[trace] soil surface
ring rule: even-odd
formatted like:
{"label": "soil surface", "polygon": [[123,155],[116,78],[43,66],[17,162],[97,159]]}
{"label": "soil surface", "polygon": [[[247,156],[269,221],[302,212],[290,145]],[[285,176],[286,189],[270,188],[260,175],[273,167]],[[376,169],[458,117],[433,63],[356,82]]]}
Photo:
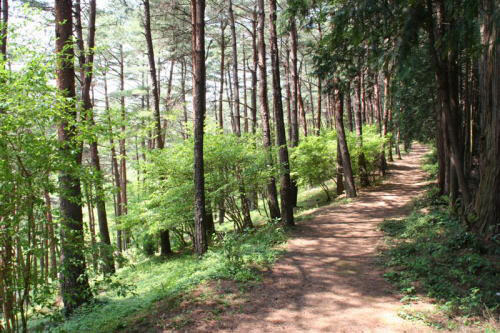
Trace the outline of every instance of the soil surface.
{"label": "soil surface", "polygon": [[[205,286],[217,295],[181,305],[179,311],[160,318],[156,317],[156,329],[160,332],[174,331],[195,332],[430,332],[430,328],[418,323],[402,319],[397,315],[402,309],[401,297],[383,277],[383,269],[376,261],[384,237],[377,227],[384,219],[398,218],[411,212],[411,201],[423,192],[427,183],[425,174],[420,167],[421,159],[427,150],[423,145],[415,145],[410,154],[391,164],[388,177],[381,185],[361,191],[358,197],[347,204],[326,206],[317,210],[312,219],[300,223],[287,245],[287,251],[268,273],[264,273],[263,281],[244,291],[238,290],[237,285],[228,281],[219,281]],[[206,295],[207,291],[197,290],[199,294]],[[178,323],[172,327],[172,321]]]}

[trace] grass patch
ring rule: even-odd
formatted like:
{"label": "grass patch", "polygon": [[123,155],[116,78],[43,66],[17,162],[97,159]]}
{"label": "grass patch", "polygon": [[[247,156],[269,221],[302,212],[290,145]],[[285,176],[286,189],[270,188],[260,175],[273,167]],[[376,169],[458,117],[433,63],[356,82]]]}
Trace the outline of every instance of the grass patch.
{"label": "grass patch", "polygon": [[286,239],[285,233],[278,225],[268,224],[244,233],[238,234],[234,233],[228,234],[222,242],[213,246],[203,258],[199,259],[191,254],[180,254],[161,261],[159,258],[146,259],[136,264],[132,264],[120,270],[112,280],[119,281],[121,286],[128,286],[128,292],[118,294],[112,291],[104,292],[97,297],[94,303],[80,308],[71,318],[61,323],[49,322],[45,320],[32,321],[30,331],[69,332],[112,332],[127,326],[129,318],[139,312],[147,313],[154,303],[164,299],[172,300],[172,307],[176,306],[175,299],[182,294],[188,292],[202,282],[213,279],[230,279],[238,281],[249,281],[259,279],[259,271],[272,265],[282,251],[278,245],[283,243]]}
{"label": "grass patch", "polygon": [[497,255],[488,254],[474,234],[466,230],[457,217],[450,212],[446,198],[437,196],[436,190],[429,190],[424,197],[416,202],[414,211],[407,217],[399,220],[385,220],[380,227],[387,236],[389,248],[383,253],[385,265],[389,268],[384,277],[397,285],[408,300],[414,295],[422,293],[437,300],[441,310],[451,317],[456,316],[472,317],[499,312],[498,282],[500,278]]}
{"label": "grass patch", "polygon": [[[103,285],[93,303],[81,307],[68,319],[64,321],[61,315],[51,314],[51,320],[42,318],[29,320],[30,332],[113,332],[139,324],[148,317],[157,305],[161,303],[163,309],[176,309],[185,297],[190,297],[190,292],[204,282],[222,279],[237,281],[240,287],[244,288],[246,283],[260,280],[260,272],[270,267],[284,250],[281,245],[287,240],[287,233],[277,223],[268,223],[261,200],[260,205],[261,209],[252,211],[252,219],[257,228],[240,233],[233,232],[233,224],[227,220],[224,224],[215,223],[217,230],[225,233],[224,239],[213,244],[206,255],[200,259],[190,253],[179,253],[167,258],[145,258],[138,249],[127,254],[127,266],[121,269],[107,283]],[[317,208],[331,204],[336,205],[350,201],[346,199],[327,201],[325,193],[320,187],[312,187],[300,191],[296,213],[296,221],[299,222],[313,217]],[[189,314],[182,314],[172,320],[172,327],[182,327],[189,324]],[[328,186],[334,189],[334,182],[330,181]],[[214,318],[219,315],[214,313]]]}

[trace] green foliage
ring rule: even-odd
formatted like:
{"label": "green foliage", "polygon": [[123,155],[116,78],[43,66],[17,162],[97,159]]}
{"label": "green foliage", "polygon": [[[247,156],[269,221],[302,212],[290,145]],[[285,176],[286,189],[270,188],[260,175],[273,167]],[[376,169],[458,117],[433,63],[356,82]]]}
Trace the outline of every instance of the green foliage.
{"label": "green foliage", "polygon": [[379,167],[379,163],[380,153],[384,144],[386,144],[390,138],[389,134],[385,139],[379,133],[376,125],[365,125],[363,128],[362,145],[359,144],[359,139],[355,132],[347,132],[347,141],[351,158],[351,161],[354,175],[359,176],[361,171],[359,164],[359,157],[363,152],[366,162],[366,172],[373,177],[375,177],[375,173]]}
{"label": "green foliage", "polygon": [[[144,166],[145,184],[140,200],[129,205],[129,214],[121,219],[122,227],[135,230],[141,235],[145,233],[152,235],[163,229],[171,229],[178,237],[181,244],[185,235],[192,240],[194,229],[194,212],[193,153],[193,140],[189,139],[172,145],[162,150],[155,150],[148,154],[148,163]],[[241,230],[243,218],[239,200],[242,186],[247,189],[258,192],[262,190],[268,177],[273,173],[277,171],[267,166],[265,153],[258,145],[254,136],[245,136],[240,138],[233,135],[214,133],[207,133],[205,137],[204,153],[205,169],[205,185],[207,202],[212,205],[207,209],[215,208],[216,204],[223,202],[226,208],[227,218],[234,223],[236,229]]]}
{"label": "green foliage", "polygon": [[[337,135],[335,130],[329,131],[323,131],[321,136],[309,136],[302,139],[298,146],[292,149],[290,157],[291,162],[292,176],[297,180],[299,185],[306,186],[321,186],[328,195],[328,181],[335,179],[337,162]],[[351,158],[351,163],[354,176],[359,176],[361,172],[359,164],[359,156],[364,153],[366,164],[366,172],[374,178],[379,165],[380,152],[384,144],[388,142],[389,136],[386,138],[381,137],[376,126],[377,125],[364,125],[363,129],[362,146],[355,132],[347,132],[347,143]]]}
{"label": "green foliage", "polygon": [[492,311],[499,309],[499,301],[496,295],[499,277],[498,270],[492,258],[483,254],[484,250],[475,235],[464,228],[457,217],[453,216],[447,209],[443,198],[437,197],[434,192],[430,191],[425,199],[417,203],[415,211],[405,219],[384,221],[380,228],[389,236],[390,247],[385,254],[385,261],[390,270],[385,276],[391,281],[397,284],[403,293],[409,295],[419,292],[424,292],[429,296],[439,300],[443,308],[451,315],[459,314],[468,316],[473,315],[481,315],[485,309]]}
{"label": "green foliage", "polygon": [[433,145],[430,152],[424,156],[424,162],[422,166],[423,170],[428,174],[430,180],[431,179],[436,179],[439,170],[438,161],[437,150],[435,146]]}
{"label": "green foliage", "polygon": [[277,246],[286,240],[286,235],[280,227],[272,223],[245,233],[228,233],[223,241],[210,249],[208,253],[201,259],[189,254],[184,254],[171,258],[167,261],[161,261],[156,258],[146,259],[136,265],[130,265],[118,272],[116,276],[104,284],[100,294],[95,303],[82,307],[68,320],[62,323],[50,323],[46,321],[33,322],[32,331],[38,331],[45,330],[51,332],[113,332],[117,329],[125,327],[132,314],[142,311],[148,312],[155,302],[167,298],[173,298],[189,291],[203,281],[220,278],[242,281],[254,280],[259,278],[258,270],[267,267],[274,262],[281,251]]}
{"label": "green foliage", "polygon": [[336,172],[336,132],[329,132],[320,136],[308,136],[301,140],[298,146],[292,149],[290,156],[292,173],[291,176],[295,178],[300,186],[315,186],[320,185],[326,192],[329,197],[328,191],[327,182],[335,178]]}

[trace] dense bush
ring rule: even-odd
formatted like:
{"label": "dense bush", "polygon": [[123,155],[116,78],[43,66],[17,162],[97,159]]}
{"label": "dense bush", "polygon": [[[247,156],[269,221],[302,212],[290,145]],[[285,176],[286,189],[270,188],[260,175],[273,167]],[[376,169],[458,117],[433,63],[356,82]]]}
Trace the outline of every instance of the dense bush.
{"label": "dense bush", "polygon": [[[337,135],[335,130],[324,131],[321,136],[309,136],[304,138],[300,141],[299,145],[291,150],[291,163],[292,175],[297,181],[299,185],[306,186],[321,186],[327,194],[329,190],[326,184],[329,180],[334,180],[336,176],[337,156]],[[374,179],[380,165],[380,153],[384,144],[388,141],[388,138],[383,138],[379,133],[376,125],[367,125],[363,127],[362,144],[355,132],[347,132],[347,140],[354,176],[359,178],[361,174],[359,162],[362,153],[366,163],[366,173]]]}
{"label": "dense bush", "polygon": [[[193,157],[193,143],[190,139],[178,143],[164,149],[152,151],[148,156],[149,163],[144,166],[145,182],[141,202],[136,202],[129,207],[129,214],[124,219],[123,227],[134,229],[138,234],[145,233],[152,235],[165,228],[173,231],[177,241],[183,243],[185,234],[192,240],[194,228],[194,208]],[[242,192],[246,195],[252,191],[259,193],[263,191],[266,180],[276,170],[266,165],[265,154],[257,143],[254,136],[237,137],[233,135],[213,133],[206,135],[204,151],[205,169],[205,181],[207,208],[210,214],[215,211],[218,205],[224,204],[227,219],[234,223],[236,229],[241,230],[243,226],[243,214],[240,201]]]}
{"label": "dense bush", "polygon": [[389,141],[389,137],[383,138],[380,134],[376,125],[365,125],[363,128],[362,145],[359,139],[355,132],[348,132],[347,135],[348,146],[350,152],[353,170],[354,175],[359,177],[361,173],[359,162],[360,158],[359,158],[362,153],[364,154],[364,158],[366,162],[366,171],[367,175],[372,177],[373,179],[380,167],[380,152],[382,151],[382,147]]}
{"label": "dense bush", "polygon": [[336,132],[329,132],[320,136],[312,136],[306,137],[301,141],[297,147],[293,148],[291,155],[292,176],[296,179],[298,184],[302,186],[321,186],[326,193],[328,199],[329,197],[329,190],[327,186],[327,182],[335,178],[336,174]]}

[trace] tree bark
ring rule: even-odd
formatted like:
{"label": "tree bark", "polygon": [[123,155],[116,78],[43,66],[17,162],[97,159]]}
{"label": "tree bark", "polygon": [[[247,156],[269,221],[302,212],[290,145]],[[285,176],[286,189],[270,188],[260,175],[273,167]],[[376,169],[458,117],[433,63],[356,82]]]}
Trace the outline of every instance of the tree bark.
{"label": "tree bark", "polygon": [[[120,98],[121,120],[121,132],[122,136],[119,141],[120,159],[120,194],[121,214],[126,215],[128,211],[127,207],[128,203],[127,192],[127,179],[126,156],[126,142],[125,138],[126,128],[126,117],[125,98],[124,93],[125,89],[124,76],[124,62],[123,45],[120,44],[120,90],[121,94]],[[123,249],[126,249],[128,244],[126,231],[122,231],[122,245]]]}
{"label": "tree bark", "polygon": [[[103,261],[102,269],[104,273],[115,273],[113,256],[111,246],[105,201],[105,196],[103,186],[103,180],[98,147],[98,140],[96,134],[89,142],[90,147],[91,163],[96,173],[96,177],[94,186],[96,191],[95,196],[99,227],[100,240],[102,244],[99,247],[101,257]],[[83,59],[83,65],[80,70],[82,86],[82,102],[84,111],[91,126],[95,128],[93,105],[90,93],[93,76],[93,68],[95,41],[96,19],[96,0],[89,0],[90,9],[89,15],[87,50],[86,52],[83,40],[79,43],[80,53]],[[78,0],[77,5],[77,17],[80,18],[80,6]],[[80,39],[83,34],[81,30],[78,33]],[[81,29],[81,21],[79,23],[80,29]]]}
{"label": "tree bark", "polygon": [[193,89],[193,94],[192,101],[194,117],[194,176],[195,198],[195,225],[194,246],[195,252],[199,255],[204,254],[207,250],[206,216],[205,201],[205,186],[204,173],[203,150],[204,122],[206,107],[206,78],[205,55],[205,0],[191,0],[192,39]]}
{"label": "tree bark", "polygon": [[232,0],[228,0],[228,10],[230,22],[230,27],[232,39],[232,51],[233,83],[234,109],[235,113],[235,132],[239,137],[241,134],[240,105],[239,94],[238,64],[237,43],[236,31]]}
{"label": "tree bark", "polygon": [[352,105],[350,92],[351,90],[350,85],[350,81],[349,83],[348,81],[346,90],[347,114],[349,130],[351,133],[354,129],[353,122]]}
{"label": "tree bark", "polygon": [[[272,165],[273,161],[271,153],[271,148],[272,144],[269,117],[269,110],[267,88],[266,52],[264,30],[265,23],[264,0],[258,0],[258,64],[260,77],[259,80],[259,94],[261,117],[261,123],[263,134],[263,145],[268,155],[268,164]],[[276,186],[276,182],[274,177],[269,177],[267,184],[267,196],[271,219],[277,219],[281,217]]]}
{"label": "tree bark", "polygon": [[270,48],[272,68],[273,88],[273,106],[275,117],[277,144],[279,148],[279,160],[281,165],[282,171],[280,178],[281,214],[282,221],[285,225],[290,226],[294,225],[292,194],[292,187],[290,173],[289,158],[286,137],[282,100],[279,65],[279,53],[278,48],[276,27],[277,15],[276,13],[277,9],[276,0],[269,0],[270,14]]}
{"label": "tree bark", "polygon": [[221,20],[220,25],[221,28],[220,47],[221,56],[220,61],[220,80],[219,103],[219,114],[218,118],[219,122],[219,127],[222,131],[224,127],[223,106],[223,102],[224,80],[225,58],[225,36],[224,32],[226,27],[226,23],[225,20]]}
{"label": "tree bark", "polygon": [[441,49],[443,44],[441,42],[442,37],[447,33],[447,30],[451,28],[447,20],[444,3],[439,0],[435,5],[429,0],[427,2],[427,8],[429,12],[428,19],[428,31],[431,44],[430,50],[435,71],[438,83],[439,91],[443,105],[443,115],[447,128],[447,132],[449,143],[450,158],[455,170],[459,187],[463,201],[463,207],[468,208],[471,203],[471,196],[464,171],[463,164],[463,151],[460,147],[459,140],[458,126],[459,108],[452,90],[452,83],[450,83],[450,57],[450,52],[445,52]]}
{"label": "tree bark", "polygon": [[500,44],[496,43],[498,36],[498,26],[493,13],[498,13],[498,3],[493,0],[480,0],[481,42],[483,49],[480,61],[480,103],[481,124],[484,134],[480,154],[480,181],[476,196],[475,205],[478,221],[475,228],[488,240],[500,231],[500,158],[500,124],[499,103],[500,87],[499,83],[500,69]]}
{"label": "tree bark", "polygon": [[[155,124],[157,147],[159,149],[164,149],[164,141],[162,133],[162,129],[160,113],[160,104],[159,85],[156,74],[154,51],[151,29],[151,24],[150,5],[149,0],[143,0],[145,20],[144,23],[145,35],[147,44],[148,58],[150,70],[150,74],[153,87],[154,116]],[[161,230],[160,235],[161,255],[167,255],[171,253],[171,250],[168,230]],[[173,68],[173,62],[172,64],[171,73]]]}
{"label": "tree bark", "polygon": [[251,73],[252,90],[251,97],[251,102],[252,124],[252,133],[255,134],[257,127],[257,78],[258,62],[257,37],[257,12],[254,7],[252,14],[252,51],[253,67]]}
{"label": "tree bark", "polygon": [[[60,172],[59,180],[60,186],[61,242],[61,264],[62,268],[60,277],[61,293],[64,305],[64,311],[66,315],[70,314],[78,307],[92,298],[87,276],[85,270],[83,223],[80,179],[71,170],[65,169]],[[56,37],[56,52],[59,59],[57,69],[57,87],[63,95],[73,102],[64,111],[68,116],[76,121],[76,107],[74,101],[76,95],[75,86],[74,53],[72,35],[73,17],[71,0],[55,0]],[[61,152],[76,168],[81,162],[81,152],[80,145],[74,143],[77,130],[75,126],[69,124],[67,120],[59,122],[58,131],[58,139],[61,144]]]}
{"label": "tree bark", "polygon": [[[290,20],[290,62],[291,85],[292,86],[291,91],[292,95],[291,108],[291,132],[290,147],[297,147],[299,142],[298,108],[298,80],[297,57],[297,35],[296,22],[294,16]],[[292,179],[292,200],[294,207],[297,206],[298,187],[296,181]]]}
{"label": "tree bark", "polygon": [[[111,164],[114,183],[116,190],[118,191],[116,197],[115,213],[115,217],[119,218],[122,214],[121,194],[120,183],[120,173],[113,136],[113,128],[110,111],[107,82],[106,73],[104,73],[104,81],[105,103],[105,109],[107,114],[109,127],[109,132],[111,151]],[[122,241],[122,233],[119,228],[117,231],[117,238],[116,242],[118,249],[120,252],[123,250]]]}
{"label": "tree bark", "polygon": [[357,196],[353,175],[350,156],[347,144],[346,139],[343,121],[343,96],[338,87],[335,87],[336,100],[335,111],[335,119],[337,134],[337,139],[339,144],[343,167],[346,193],[346,196],[350,198]]}

